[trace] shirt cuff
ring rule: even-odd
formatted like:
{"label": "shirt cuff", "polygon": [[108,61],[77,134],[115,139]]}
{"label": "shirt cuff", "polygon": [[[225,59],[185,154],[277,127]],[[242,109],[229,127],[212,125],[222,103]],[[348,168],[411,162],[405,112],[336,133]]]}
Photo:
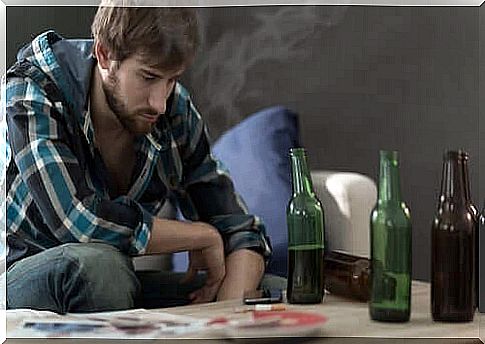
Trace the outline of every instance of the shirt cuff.
{"label": "shirt cuff", "polygon": [[272,250],[269,238],[266,236],[264,226],[258,217],[245,214],[243,215],[228,215],[218,216],[212,219],[209,223],[218,229],[224,241],[225,253],[227,255],[239,249],[251,249],[261,254],[265,260],[267,262],[271,256]]}
{"label": "shirt cuff", "polygon": [[135,229],[131,238],[129,247],[128,254],[132,256],[141,255],[145,254],[148,243],[150,239],[152,226],[153,222],[153,215],[142,207],[139,203],[133,201],[133,203],[137,205],[140,213],[140,220],[138,225]]}

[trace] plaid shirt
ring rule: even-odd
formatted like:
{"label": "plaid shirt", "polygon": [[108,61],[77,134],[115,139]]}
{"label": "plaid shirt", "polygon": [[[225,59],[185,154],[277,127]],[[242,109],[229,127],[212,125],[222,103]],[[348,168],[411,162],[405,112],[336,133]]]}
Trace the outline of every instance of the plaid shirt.
{"label": "plaid shirt", "polygon": [[178,82],[168,101],[166,114],[160,118],[151,133],[137,138],[135,148],[137,156],[130,191],[126,195],[112,199],[108,194],[107,171],[93,142],[94,132],[89,112],[89,86],[95,61],[91,53],[92,40],[65,40],[51,30],[39,36],[19,52],[17,63],[6,72],[6,113],[7,125],[6,146],[11,149],[13,158],[8,162],[6,207],[7,221],[8,264],[24,257],[67,242],[106,242],[131,255],[143,254],[150,238],[153,216],[157,216],[167,200],[176,205],[187,220],[208,222],[222,234],[226,254],[241,248],[253,249],[268,258],[272,252],[263,225],[257,217],[248,214],[246,206],[234,190],[232,181],[220,162],[212,156],[205,126],[187,91]]}

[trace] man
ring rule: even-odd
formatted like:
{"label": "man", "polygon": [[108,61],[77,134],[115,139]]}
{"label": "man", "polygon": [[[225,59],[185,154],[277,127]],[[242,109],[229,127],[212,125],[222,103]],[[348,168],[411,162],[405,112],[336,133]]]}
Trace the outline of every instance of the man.
{"label": "man", "polygon": [[[265,260],[271,255],[271,248],[263,226],[257,217],[248,214],[230,179],[211,154],[205,127],[187,91],[177,80],[193,60],[198,44],[196,16],[192,10],[180,8],[124,8],[101,4],[92,23],[93,40],[66,40],[52,31],[40,35],[18,53],[18,62],[6,73],[6,116],[12,157],[7,170],[7,307],[45,309],[61,313],[126,309],[139,306],[163,306],[175,301],[200,303],[241,297],[244,292],[258,287],[264,272]],[[171,295],[164,294],[167,283],[163,276],[148,283],[134,271],[130,256],[189,251],[189,270],[182,280],[167,278],[176,285]],[[187,221],[164,220],[157,215],[169,198],[176,203]],[[157,303],[157,298],[167,302]]]}

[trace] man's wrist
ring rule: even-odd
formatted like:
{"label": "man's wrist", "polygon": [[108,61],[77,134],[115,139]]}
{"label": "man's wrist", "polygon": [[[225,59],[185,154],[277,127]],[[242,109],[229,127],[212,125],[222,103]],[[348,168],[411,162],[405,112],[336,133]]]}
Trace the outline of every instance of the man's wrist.
{"label": "man's wrist", "polygon": [[221,300],[233,299],[242,297],[245,291],[256,290],[264,273],[264,260],[261,255],[248,249],[240,249],[229,254],[226,259],[226,276],[220,289],[218,295],[218,300],[223,301]]}

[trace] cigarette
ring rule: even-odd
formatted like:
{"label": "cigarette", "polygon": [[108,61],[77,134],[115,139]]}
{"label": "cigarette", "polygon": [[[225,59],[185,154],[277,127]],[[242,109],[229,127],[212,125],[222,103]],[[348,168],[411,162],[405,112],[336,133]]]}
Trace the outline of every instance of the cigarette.
{"label": "cigarette", "polygon": [[255,304],[257,305],[236,308],[235,311],[237,313],[242,313],[254,311],[282,311],[286,310],[286,305],[284,304]]}

